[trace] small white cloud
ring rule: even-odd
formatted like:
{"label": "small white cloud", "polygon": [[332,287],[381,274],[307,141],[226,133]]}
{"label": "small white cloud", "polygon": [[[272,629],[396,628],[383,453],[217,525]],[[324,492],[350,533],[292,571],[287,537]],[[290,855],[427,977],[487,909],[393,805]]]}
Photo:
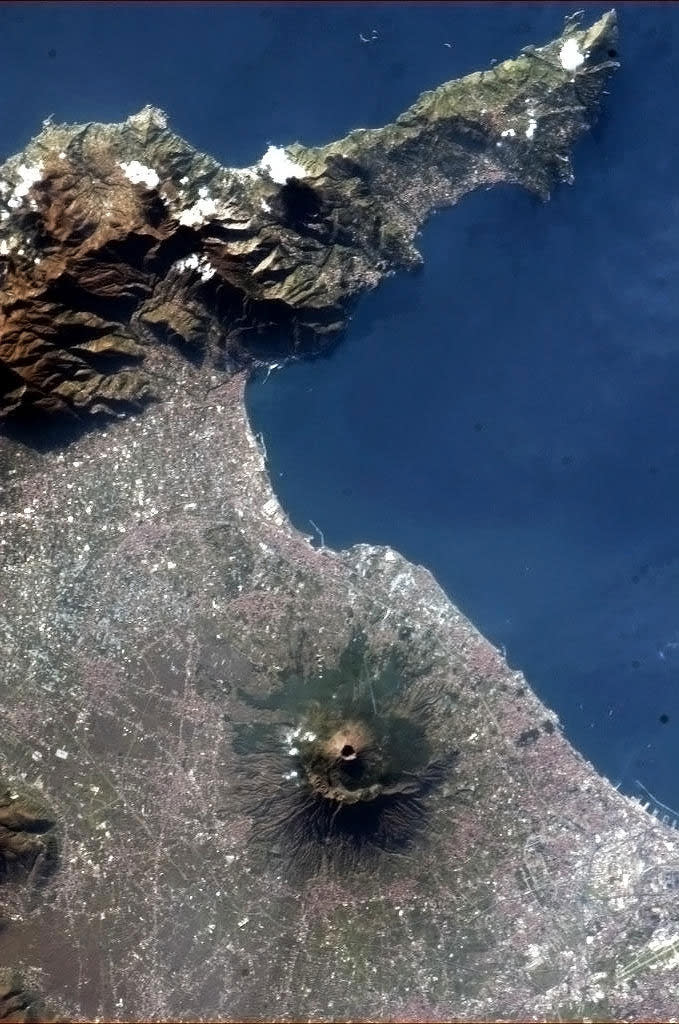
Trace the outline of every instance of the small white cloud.
{"label": "small white cloud", "polygon": [[185,226],[192,227],[203,223],[206,218],[214,215],[217,211],[217,203],[213,198],[205,196],[198,199],[190,209],[182,211],[179,217],[179,223]]}
{"label": "small white cloud", "polygon": [[128,179],[134,184],[143,184],[148,188],[155,188],[159,183],[159,177],[156,171],[152,168],[146,166],[136,160],[133,160],[128,163],[122,162],[119,165]]}
{"label": "small white cloud", "polygon": [[16,209],[21,206],[24,198],[30,190],[42,177],[43,164],[41,162],[32,166],[21,164],[18,168],[17,172],[20,179],[14,188],[7,204],[10,209]]}
{"label": "small white cloud", "polygon": [[259,162],[259,167],[267,172],[276,184],[285,184],[291,177],[300,178],[306,177],[306,171],[302,166],[291,159],[282,147],[270,146]]}
{"label": "small white cloud", "polygon": [[199,263],[199,258],[197,254],[193,253],[186,257],[177,261],[174,265],[174,269],[180,272],[190,269],[198,269]]}
{"label": "small white cloud", "polygon": [[526,129],[525,134],[526,138],[531,139],[533,138],[535,131],[537,127],[537,122],[534,118],[530,118],[528,126]]}
{"label": "small white cloud", "polygon": [[199,256],[195,252],[186,257],[177,261],[173,266],[176,271],[181,272],[188,270],[194,270],[199,272],[202,281],[205,282],[211,279],[215,275],[216,271],[205,256]]}
{"label": "small white cloud", "polygon": [[564,69],[570,71],[574,71],[584,63],[585,56],[580,49],[577,40],[571,36],[562,46],[559,55],[561,64]]}
{"label": "small white cloud", "polygon": [[28,166],[21,164],[18,169],[18,173],[21,180],[15,187],[13,194],[18,197],[23,197],[29,192],[30,188],[40,180],[42,176],[43,164],[41,162],[33,166]]}
{"label": "small white cloud", "polygon": [[261,199],[260,200],[260,206],[263,211],[268,213],[271,212],[271,207],[269,203],[265,200],[263,198]]}

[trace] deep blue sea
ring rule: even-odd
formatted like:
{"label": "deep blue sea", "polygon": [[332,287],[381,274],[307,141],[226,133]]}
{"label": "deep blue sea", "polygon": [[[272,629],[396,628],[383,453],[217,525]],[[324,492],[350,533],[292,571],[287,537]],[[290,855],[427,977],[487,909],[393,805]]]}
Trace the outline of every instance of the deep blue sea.
{"label": "deep blue sea", "polygon": [[[600,122],[575,150],[575,185],[559,187],[546,205],[513,188],[479,193],[433,219],[422,234],[423,270],[395,276],[362,300],[343,339],[328,357],[289,366],[251,384],[248,402],[255,429],[264,433],[275,488],[295,524],[308,533],[316,523],[328,544],[388,543],[431,570],[451,597],[558,713],[570,740],[623,790],[679,808],[679,401],[679,191],[675,161],[679,86],[674,60],[679,33],[679,6],[647,4],[619,8],[623,67],[612,80]],[[0,7],[0,142],[3,158],[19,150],[50,113],[57,121],[120,120],[149,102],[165,108],[176,131],[229,165],[257,161],[269,143],[324,143],[358,126],[378,126],[392,119],[424,90],[553,37],[574,4],[319,4],[255,5],[21,5]],[[584,17],[594,19],[610,5],[591,4]]]}

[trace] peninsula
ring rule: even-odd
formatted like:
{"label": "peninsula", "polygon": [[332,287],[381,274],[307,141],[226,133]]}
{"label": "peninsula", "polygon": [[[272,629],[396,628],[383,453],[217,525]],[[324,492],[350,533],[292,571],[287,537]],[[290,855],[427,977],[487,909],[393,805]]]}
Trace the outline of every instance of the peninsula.
{"label": "peninsula", "polygon": [[596,117],[604,88],[617,66],[615,13],[587,26],[572,18],[556,40],[423,95],[390,126],[355,132],[327,147],[270,147],[251,168],[225,168],[172,133],[162,112],[149,106],[121,124],[45,125],[39,135],[0,168],[0,509],[1,635],[0,714],[0,1019],[36,1019],[39,993],[59,1019],[292,1020],[671,1019],[679,980],[679,836],[669,823],[615,790],[566,742],[555,715],[448,599],[430,573],[387,547],[359,545],[343,552],[315,546],[290,524],[273,491],[264,452],[248,421],[242,394],[253,368],[336,344],[354,301],[388,274],[418,264],[417,233],[429,214],[474,190],[513,183],[545,199],[558,183],[573,181],[571,148]]}

